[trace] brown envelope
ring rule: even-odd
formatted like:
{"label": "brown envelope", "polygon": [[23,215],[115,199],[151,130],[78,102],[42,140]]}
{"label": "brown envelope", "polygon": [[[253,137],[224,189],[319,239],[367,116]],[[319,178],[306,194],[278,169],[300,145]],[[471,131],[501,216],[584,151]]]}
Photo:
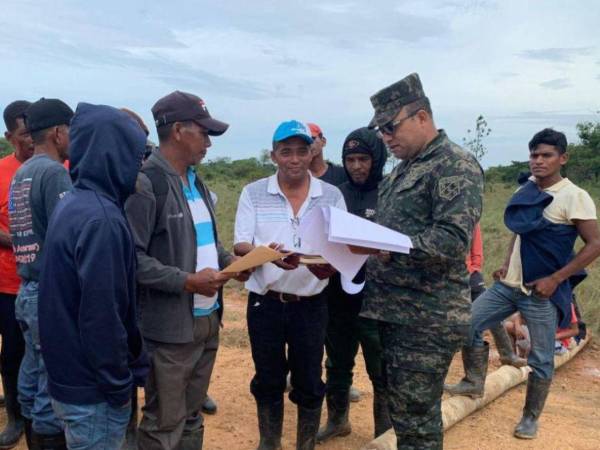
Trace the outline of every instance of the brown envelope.
{"label": "brown envelope", "polygon": [[265,246],[258,246],[248,253],[225,268],[220,271],[223,273],[235,273],[244,271],[252,268],[257,267],[269,262],[284,258],[291,253],[281,252]]}

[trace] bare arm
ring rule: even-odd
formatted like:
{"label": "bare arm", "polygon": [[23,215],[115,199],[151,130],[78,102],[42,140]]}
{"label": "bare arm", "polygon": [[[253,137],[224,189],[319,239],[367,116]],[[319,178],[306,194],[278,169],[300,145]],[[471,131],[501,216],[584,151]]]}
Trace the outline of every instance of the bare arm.
{"label": "bare arm", "polygon": [[505,277],[509,266],[510,260],[513,250],[516,239],[516,234],[513,234],[509,244],[507,253],[502,267],[497,270],[493,272],[493,278],[497,281]]}
{"label": "bare arm", "polygon": [[579,327],[577,323],[573,323],[566,329],[562,329],[556,333],[555,338],[557,340],[561,340],[566,339],[577,336],[579,333]]}

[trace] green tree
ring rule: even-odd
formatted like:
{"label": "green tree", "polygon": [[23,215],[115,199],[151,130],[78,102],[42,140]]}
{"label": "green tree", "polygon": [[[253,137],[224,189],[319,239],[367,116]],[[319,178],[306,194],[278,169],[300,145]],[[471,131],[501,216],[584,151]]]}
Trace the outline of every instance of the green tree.
{"label": "green tree", "polygon": [[12,153],[13,149],[11,145],[4,137],[0,138],[0,158],[1,158],[11,153]]}
{"label": "green tree", "polygon": [[472,153],[480,163],[487,150],[483,142],[485,137],[489,136],[492,130],[488,126],[488,124],[483,115],[479,115],[476,120],[475,130],[467,129],[467,137],[462,138],[464,147]]}

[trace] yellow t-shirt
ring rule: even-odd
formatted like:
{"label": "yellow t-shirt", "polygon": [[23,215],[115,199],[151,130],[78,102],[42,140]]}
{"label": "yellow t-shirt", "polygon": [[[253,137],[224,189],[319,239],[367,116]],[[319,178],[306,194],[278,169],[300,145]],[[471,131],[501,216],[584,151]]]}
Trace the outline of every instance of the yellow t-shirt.
{"label": "yellow t-shirt", "polygon": [[[596,210],[595,203],[587,192],[574,184],[567,178],[563,178],[562,180],[543,190],[554,197],[552,202],[543,210],[543,216],[552,223],[559,224],[573,225],[573,220],[596,220]],[[510,259],[509,265],[506,276],[501,282],[511,287],[520,288],[525,294],[529,295],[531,291],[523,286],[522,266],[520,248],[520,236],[517,235]],[[535,181],[533,177],[530,180]]]}

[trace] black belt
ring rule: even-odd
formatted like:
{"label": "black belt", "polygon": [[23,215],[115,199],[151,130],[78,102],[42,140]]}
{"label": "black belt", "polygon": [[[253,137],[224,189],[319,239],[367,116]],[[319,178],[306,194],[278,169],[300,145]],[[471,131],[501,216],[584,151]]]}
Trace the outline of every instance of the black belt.
{"label": "black belt", "polygon": [[270,290],[264,294],[265,297],[278,300],[282,302],[282,303],[286,303],[297,302],[305,300],[313,300],[319,297],[321,295],[319,294],[311,296],[301,296],[294,294],[284,293],[276,291]]}

